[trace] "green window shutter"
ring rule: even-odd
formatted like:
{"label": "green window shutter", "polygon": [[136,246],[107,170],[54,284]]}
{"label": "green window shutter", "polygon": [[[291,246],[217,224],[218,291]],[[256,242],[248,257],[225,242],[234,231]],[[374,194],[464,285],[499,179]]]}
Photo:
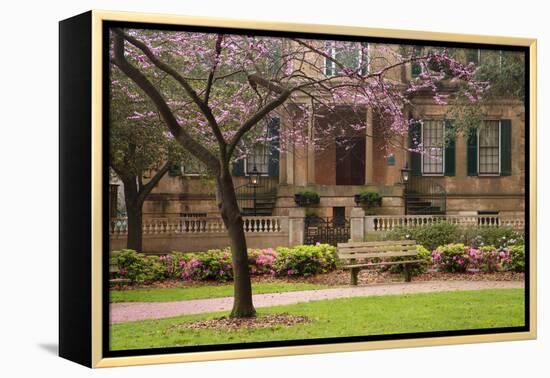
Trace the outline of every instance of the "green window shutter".
{"label": "green window shutter", "polygon": [[470,129],[468,134],[467,147],[467,176],[478,176],[477,158],[478,152],[478,148],[477,141],[478,143],[477,134],[477,129]]}
{"label": "green window shutter", "polygon": [[501,123],[501,142],[500,140],[501,146],[501,176],[507,176],[511,175],[512,166],[511,165],[512,161],[511,138],[511,120],[507,119],[504,119],[500,121]]}
{"label": "green window shutter", "polygon": [[175,177],[176,176],[180,176],[182,173],[181,168],[182,170],[182,166],[181,163],[177,162],[179,163],[174,163],[170,165],[168,172],[169,176]]}
{"label": "green window shutter", "polygon": [[280,118],[273,118],[268,125],[268,135],[270,139],[269,145],[268,160],[268,177],[279,177],[279,138]]}
{"label": "green window shutter", "polygon": [[[413,149],[417,148],[421,141],[421,122],[416,122],[410,126],[409,133],[409,147]],[[412,176],[421,176],[421,154],[418,152],[411,152],[410,157],[411,167],[411,172]]]}
{"label": "green window shutter", "polygon": [[[411,72],[412,78],[415,78],[419,76],[422,72],[422,68],[421,64],[414,62],[412,63],[411,64]],[[422,52],[421,48],[418,47],[414,47],[414,52],[416,56],[420,55]]]}
{"label": "green window shutter", "polygon": [[245,175],[244,168],[244,159],[241,159],[233,163],[233,167],[232,174],[234,176],[243,176]]}
{"label": "green window shutter", "polygon": [[450,121],[445,121],[445,131],[446,138],[448,135],[448,142],[445,147],[444,156],[445,161],[444,174],[446,176],[455,176],[455,136],[454,131],[452,125]]}

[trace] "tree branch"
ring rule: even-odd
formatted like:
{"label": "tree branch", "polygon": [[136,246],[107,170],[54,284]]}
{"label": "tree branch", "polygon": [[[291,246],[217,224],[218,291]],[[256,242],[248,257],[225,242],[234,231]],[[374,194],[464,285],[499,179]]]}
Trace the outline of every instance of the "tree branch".
{"label": "tree branch", "polygon": [[265,105],[241,125],[232,139],[228,147],[227,158],[231,157],[234,150],[243,136],[254,126],[269,113],[285,102],[293,91],[284,88],[256,75],[249,75],[249,79],[279,94],[275,99]]}
{"label": "tree branch", "polygon": [[218,141],[222,155],[225,155],[226,142],[223,136],[215,118],[211,110],[208,106],[186,80],[174,69],[156,57],[154,53],[142,42],[124,33],[121,29],[116,28],[112,30],[116,35],[126,40],[144,53],[154,65],[174,78],[183,88],[204,115]]}
{"label": "tree branch", "polygon": [[121,33],[115,33],[114,38],[114,62],[119,69],[123,72],[142,89],[155,105],[160,114],[173,136],[180,144],[201,161],[215,173],[219,172],[220,168],[218,160],[215,155],[192,138],[179,124],[163,97],[148,79],[136,68],[127,61],[124,55],[124,39]]}
{"label": "tree branch", "polygon": [[218,60],[221,53],[221,44],[223,40],[223,35],[219,34],[216,41],[215,52],[215,61],[210,71],[207,82],[205,91],[204,100],[204,104],[208,104],[210,93],[212,86],[214,77],[218,63]]}
{"label": "tree branch", "polygon": [[168,172],[171,162],[167,161],[155,174],[148,183],[140,187],[140,190],[138,194],[138,200],[142,204],[145,198],[152,190],[158,183],[164,175]]}

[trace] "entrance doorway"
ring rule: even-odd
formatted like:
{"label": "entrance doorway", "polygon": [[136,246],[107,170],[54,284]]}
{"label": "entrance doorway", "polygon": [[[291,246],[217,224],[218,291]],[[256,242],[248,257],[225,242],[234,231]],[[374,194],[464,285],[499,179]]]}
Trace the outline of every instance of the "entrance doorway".
{"label": "entrance doorway", "polygon": [[365,152],[366,144],[365,137],[339,137],[336,142],[336,185],[364,185],[365,181]]}

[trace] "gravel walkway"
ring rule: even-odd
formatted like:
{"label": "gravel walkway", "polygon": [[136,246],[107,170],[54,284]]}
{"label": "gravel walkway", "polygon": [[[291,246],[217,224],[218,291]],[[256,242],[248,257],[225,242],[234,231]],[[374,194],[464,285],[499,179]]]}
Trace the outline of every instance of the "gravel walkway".
{"label": "gravel walkway", "polygon": [[[525,283],[516,281],[429,281],[423,282],[380,284],[364,286],[289,292],[253,295],[253,300],[256,308],[293,304],[303,302],[342,298],[421,293],[447,291],[491,289],[504,288],[523,288]],[[233,303],[233,297],[203,299],[172,302],[124,303],[116,303],[110,304],[110,320],[111,324],[131,321],[164,318],[185,315],[224,311],[230,311]]]}

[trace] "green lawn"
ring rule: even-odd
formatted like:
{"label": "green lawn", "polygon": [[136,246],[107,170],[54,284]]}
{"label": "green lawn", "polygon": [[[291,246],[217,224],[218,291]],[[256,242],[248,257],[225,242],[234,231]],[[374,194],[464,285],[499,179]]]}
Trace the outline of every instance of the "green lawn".
{"label": "green lawn", "polygon": [[494,289],[488,290],[453,292],[443,292],[394,296],[362,297],[343,299],[318,301],[259,309],[258,314],[281,313],[308,316],[313,322],[288,327],[278,326],[271,328],[233,331],[177,328],[178,324],[195,320],[219,317],[228,313],[214,313],[144,321],[129,322],[111,326],[111,349],[116,350],[246,342],[320,338],[361,335],[369,335],[487,328],[519,326],[524,325],[524,291],[520,289]]}
{"label": "green lawn", "polygon": [[[233,295],[233,284],[228,285],[179,287],[175,288],[162,288],[119,290],[110,290],[110,302],[163,302],[210,298],[227,297]],[[302,283],[252,283],[253,294],[262,294],[282,292],[323,289],[336,286],[321,285]]]}

